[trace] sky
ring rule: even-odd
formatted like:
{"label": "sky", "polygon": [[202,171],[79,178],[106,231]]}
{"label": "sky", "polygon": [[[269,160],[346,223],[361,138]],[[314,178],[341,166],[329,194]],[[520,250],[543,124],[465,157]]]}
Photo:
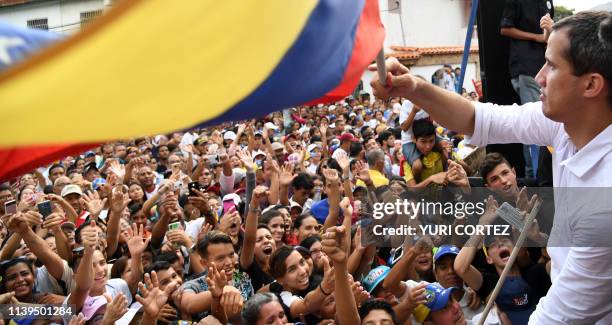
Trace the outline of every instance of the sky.
{"label": "sky", "polygon": [[572,8],[578,10],[576,11],[586,10],[601,4],[604,4],[612,1],[612,0],[553,0],[554,5],[561,5],[571,9]]}

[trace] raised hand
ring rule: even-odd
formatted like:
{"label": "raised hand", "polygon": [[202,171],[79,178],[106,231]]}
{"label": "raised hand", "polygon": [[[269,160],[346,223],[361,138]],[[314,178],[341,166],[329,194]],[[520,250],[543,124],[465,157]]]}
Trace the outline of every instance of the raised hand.
{"label": "raised hand", "polygon": [[425,288],[427,285],[427,283],[419,283],[419,284],[410,290],[410,293],[407,298],[407,302],[409,306],[413,309],[417,307],[418,305],[427,303],[427,299],[425,293]]}
{"label": "raised hand", "polygon": [[144,239],[144,229],[143,225],[138,226],[137,224],[132,224],[132,228],[128,228],[128,248],[130,252],[131,256],[140,255],[144,252],[151,238]]}
{"label": "raised hand", "polygon": [[47,229],[51,229],[55,231],[59,231],[60,227],[63,222],[65,217],[62,213],[56,212],[54,212],[47,216],[43,222],[42,227]]}
{"label": "raised hand", "polygon": [[282,168],[280,175],[280,179],[279,180],[281,185],[286,186],[288,186],[293,180],[293,179],[298,176],[293,173],[294,167],[293,163],[289,162],[286,162]]}
{"label": "raised hand", "polygon": [[260,208],[260,203],[262,199],[266,198],[269,194],[267,187],[263,186],[257,186],[253,191],[250,203],[251,208],[256,209]]}
{"label": "raised hand", "polygon": [[159,314],[157,319],[159,322],[166,323],[171,323],[177,317],[177,313],[176,309],[171,306],[171,305],[167,303],[162,306],[162,307]]}
{"label": "raised hand", "polygon": [[520,210],[525,212],[530,213],[538,198],[537,194],[535,194],[530,198],[532,199],[528,199],[527,188],[523,187],[519,192],[516,202],[516,208]]}
{"label": "raised hand", "polygon": [[129,197],[129,195],[118,190],[113,190],[112,192],[111,190],[110,201],[110,210],[117,215],[120,215],[124,210],[127,206],[131,200]]}
{"label": "raised hand", "polygon": [[552,26],[554,25],[554,21],[553,20],[548,13],[542,17],[540,21],[540,26],[543,31],[542,40],[543,43],[546,43],[552,31]]}
{"label": "raised hand", "polygon": [[351,218],[353,214],[353,207],[348,197],[344,197],[341,201],[339,205],[345,217]]}
{"label": "raised hand", "polygon": [[33,226],[38,225],[42,223],[42,215],[35,211],[30,210],[26,212],[19,212],[8,217],[7,228],[12,232],[23,234],[23,233]]}
{"label": "raised hand", "polygon": [[486,205],[484,214],[480,217],[480,219],[479,223],[482,224],[492,224],[495,220],[497,217],[497,210],[499,206],[496,200],[491,195],[487,198],[486,203]]}
{"label": "raised hand", "polygon": [[248,149],[245,149],[241,150],[237,150],[236,154],[243,164],[247,172],[253,172],[254,168],[254,163],[253,159],[251,155],[248,151]]}
{"label": "raised hand", "polygon": [[322,251],[336,264],[346,263],[347,261],[350,250],[350,237],[351,217],[345,217],[341,226],[332,227],[328,228],[322,239]]}
{"label": "raised hand", "polygon": [[343,171],[343,173],[348,173],[348,169],[350,165],[350,161],[348,155],[344,152],[340,152],[340,153],[336,159],[338,163]]}
{"label": "raised hand", "polygon": [[[372,88],[375,97],[383,99],[387,99],[391,97],[403,97],[415,91],[418,83],[418,79],[411,75],[409,69],[403,65],[395,58],[391,57],[385,61],[385,64],[387,73],[385,86],[382,85],[379,79],[378,74],[374,74],[371,83]],[[371,71],[377,71],[376,63],[367,67]]]}
{"label": "raised hand", "polygon": [[367,165],[360,161],[358,161],[355,165],[356,173],[355,178],[362,181],[363,182],[368,186],[373,185],[373,181],[372,181],[369,173],[369,169]]}
{"label": "raised hand", "polygon": [[90,227],[84,228],[81,232],[81,239],[84,246],[87,249],[93,250],[98,245],[99,241],[98,230],[93,226],[95,226],[95,222],[94,221],[90,221]]}
{"label": "raised hand", "polygon": [[107,197],[101,200],[97,191],[92,191],[94,192],[89,192],[84,194],[80,199],[81,203],[92,216],[98,217],[103,208],[107,201]]}
{"label": "raised hand", "polygon": [[462,166],[458,163],[452,160],[448,160],[448,165],[449,167],[446,176],[448,181],[454,184],[459,187],[470,187],[468,178],[466,173]]}
{"label": "raised hand", "polygon": [[208,269],[208,274],[206,278],[206,281],[208,285],[208,290],[212,293],[213,298],[220,299],[223,292],[224,288],[227,284],[227,278],[222,270],[218,270],[214,262],[212,264]]}
{"label": "raised hand", "polygon": [[335,286],[334,267],[330,266],[330,264],[329,260],[325,257],[321,257],[323,264],[323,269],[324,269],[322,281],[320,285],[323,290],[327,293],[332,293],[334,289]]}
{"label": "raised hand", "polygon": [[125,314],[128,310],[127,305],[127,299],[123,293],[119,293],[113,300],[110,295],[106,294],[104,295],[107,300],[106,310],[102,322],[104,325],[108,325],[113,324]]}
{"label": "raised hand", "polygon": [[144,275],[144,283],[140,281],[138,285],[141,295],[136,295],[136,300],[143,305],[144,312],[152,318],[157,319],[163,306],[166,304],[170,295],[177,287],[179,283],[172,282],[162,291],[159,287],[159,283],[157,275],[155,271]]}
{"label": "raised hand", "polygon": [[326,169],[322,169],[323,176],[324,176],[328,183],[334,183],[338,184],[339,182],[339,177],[338,172],[336,169],[330,168],[324,168]]}
{"label": "raised hand", "polygon": [[232,229],[237,230],[233,228],[235,228],[239,226],[241,222],[240,216],[237,210],[233,209],[231,209],[231,210],[224,214],[221,218],[218,226],[219,230],[229,235]]}
{"label": "raised hand", "polygon": [[166,235],[169,241],[176,244],[189,248],[193,245],[193,243],[191,239],[186,233],[183,229],[178,229],[174,230],[171,230],[166,233]]}
{"label": "raised hand", "polygon": [[221,297],[220,304],[229,319],[233,318],[237,316],[241,313],[244,303],[244,299],[238,289],[232,286],[226,285],[223,289]]}
{"label": "raised hand", "polygon": [[[121,179],[123,179],[125,175],[125,166],[119,163],[119,161],[115,160],[113,160],[110,164],[109,168],[107,169]],[[136,159],[138,158],[133,158]]]}

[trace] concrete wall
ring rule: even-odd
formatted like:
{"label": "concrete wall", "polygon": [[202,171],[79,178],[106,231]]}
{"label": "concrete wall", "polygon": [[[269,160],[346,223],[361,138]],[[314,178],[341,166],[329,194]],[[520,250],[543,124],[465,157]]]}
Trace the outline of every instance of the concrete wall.
{"label": "concrete wall", "polygon": [[471,0],[400,0],[400,10],[397,9],[397,0],[380,0],[381,19],[387,30],[385,44],[386,49],[391,45],[414,46],[418,47],[431,46],[456,46],[464,44]]}

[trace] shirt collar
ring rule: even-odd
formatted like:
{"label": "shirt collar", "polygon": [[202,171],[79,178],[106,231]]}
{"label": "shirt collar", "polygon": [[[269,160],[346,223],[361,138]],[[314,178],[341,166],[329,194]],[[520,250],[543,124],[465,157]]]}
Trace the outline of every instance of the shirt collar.
{"label": "shirt collar", "polygon": [[579,151],[567,159],[561,162],[561,166],[565,167],[577,177],[582,177],[588,172],[605,156],[612,151],[612,125],[610,125],[601,132]]}

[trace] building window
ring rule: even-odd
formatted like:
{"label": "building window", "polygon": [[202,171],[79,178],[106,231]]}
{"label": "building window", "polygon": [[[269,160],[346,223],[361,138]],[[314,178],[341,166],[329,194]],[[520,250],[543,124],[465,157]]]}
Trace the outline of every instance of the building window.
{"label": "building window", "polygon": [[48,19],[46,18],[41,18],[39,19],[28,20],[27,23],[27,27],[30,28],[35,29],[48,30]]}
{"label": "building window", "polygon": [[80,13],[80,18],[81,28],[83,28],[93,21],[96,18],[102,15],[102,9],[98,9],[100,10],[89,11]]}

